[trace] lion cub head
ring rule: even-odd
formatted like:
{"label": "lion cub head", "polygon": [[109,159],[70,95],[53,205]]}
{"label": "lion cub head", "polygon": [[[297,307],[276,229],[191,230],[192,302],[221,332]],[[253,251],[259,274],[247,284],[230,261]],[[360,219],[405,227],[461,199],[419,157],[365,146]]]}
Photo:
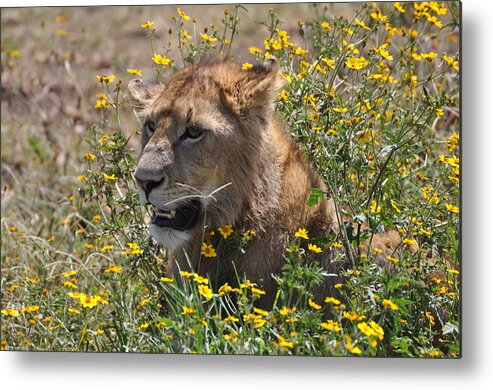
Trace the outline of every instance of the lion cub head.
{"label": "lion cub head", "polygon": [[135,176],[141,204],[151,204],[152,214],[149,232],[157,242],[173,251],[186,243],[193,231],[207,226],[214,228],[228,224],[235,224],[242,215],[255,189],[254,171],[263,158],[262,151],[263,140],[267,137],[265,130],[273,111],[273,103],[281,85],[278,61],[272,59],[247,71],[241,70],[238,65],[228,61],[204,62],[185,68],[162,83],[133,80],[129,83],[129,89],[143,123],[142,136],[142,149],[135,172]]}

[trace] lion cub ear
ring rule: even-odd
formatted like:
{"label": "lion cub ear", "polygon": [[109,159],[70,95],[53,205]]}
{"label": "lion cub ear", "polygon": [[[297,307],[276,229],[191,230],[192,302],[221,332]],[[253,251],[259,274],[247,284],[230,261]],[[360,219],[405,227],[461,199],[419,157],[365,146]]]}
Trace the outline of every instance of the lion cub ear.
{"label": "lion cub ear", "polygon": [[236,97],[238,105],[242,114],[246,114],[248,111],[257,109],[268,110],[272,109],[277,96],[284,85],[280,76],[280,66],[278,61],[275,57],[271,57],[261,65],[255,65],[252,69],[244,71],[244,75],[237,85]]}
{"label": "lion cub ear", "polygon": [[150,105],[159,95],[163,91],[164,87],[161,83],[154,81],[145,81],[138,79],[134,79],[129,82],[128,87],[130,93],[136,108],[144,108]]}

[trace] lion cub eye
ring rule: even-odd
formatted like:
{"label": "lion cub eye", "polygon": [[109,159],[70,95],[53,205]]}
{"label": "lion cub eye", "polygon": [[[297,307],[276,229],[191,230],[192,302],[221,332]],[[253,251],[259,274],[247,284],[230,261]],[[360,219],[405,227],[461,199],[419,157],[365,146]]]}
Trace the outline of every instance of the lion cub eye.
{"label": "lion cub eye", "polygon": [[195,127],[191,126],[192,127],[188,127],[184,133],[180,138],[183,140],[188,138],[191,139],[197,139],[201,137],[204,133],[200,128]]}
{"label": "lion cub eye", "polygon": [[144,125],[144,129],[146,133],[146,135],[150,136],[151,135],[154,133],[156,126],[155,122],[151,120],[147,120]]}

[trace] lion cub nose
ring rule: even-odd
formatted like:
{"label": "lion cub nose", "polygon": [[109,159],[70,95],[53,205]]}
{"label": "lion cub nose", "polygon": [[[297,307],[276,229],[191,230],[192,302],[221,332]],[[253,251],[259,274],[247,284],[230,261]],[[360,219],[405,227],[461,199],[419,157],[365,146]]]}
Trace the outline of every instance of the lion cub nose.
{"label": "lion cub nose", "polygon": [[155,188],[161,185],[165,181],[165,176],[160,172],[139,167],[138,166],[135,172],[135,177],[137,185],[142,188],[145,193],[147,198],[148,198],[151,191]]}
{"label": "lion cub nose", "polygon": [[157,181],[150,180],[144,181],[137,179],[136,180],[138,185],[143,189],[145,193],[147,198],[148,198],[151,191],[156,187],[157,187],[163,183],[164,179],[163,177],[161,180]]}

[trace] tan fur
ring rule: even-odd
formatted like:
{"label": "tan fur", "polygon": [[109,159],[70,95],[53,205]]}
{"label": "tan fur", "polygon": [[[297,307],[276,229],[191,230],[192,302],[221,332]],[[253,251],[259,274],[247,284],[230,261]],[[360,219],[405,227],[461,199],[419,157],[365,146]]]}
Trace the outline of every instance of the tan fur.
{"label": "tan fur", "polygon": [[[274,115],[274,100],[281,87],[278,63],[274,60],[248,71],[240,70],[237,65],[226,61],[193,65],[177,73],[162,85],[132,81],[129,87],[144,120],[151,117],[157,124],[152,138],[143,137],[143,149],[137,169],[144,173],[153,169],[165,172],[167,179],[163,185],[172,190],[156,190],[160,197],[193,194],[198,190],[205,196],[216,189],[227,185],[205,200],[207,204],[205,217],[189,232],[185,242],[172,250],[169,272],[173,273],[178,269],[190,269],[208,276],[216,287],[226,282],[234,285],[237,275],[260,283],[267,292],[263,301],[264,307],[271,304],[276,292],[276,286],[271,274],[279,274],[284,261],[285,248],[297,229],[306,227],[311,237],[325,236],[329,230],[340,231],[333,201],[325,201],[309,208],[306,203],[312,188],[326,188],[321,178],[312,168],[293,141],[285,125]],[[254,230],[257,234],[247,245],[244,253],[240,253],[237,245],[228,245],[227,241],[221,241],[218,232],[211,240],[219,255],[212,259],[201,256],[200,251],[205,232],[213,230],[230,223],[236,231]],[[373,236],[372,246],[382,249],[381,262],[401,240],[398,234],[394,232]],[[183,146],[180,140],[188,121],[207,129],[203,139],[190,147]],[[332,249],[327,249],[315,259],[331,272],[336,272],[339,266],[334,263]],[[321,296],[331,291],[329,284],[320,290]]]}

